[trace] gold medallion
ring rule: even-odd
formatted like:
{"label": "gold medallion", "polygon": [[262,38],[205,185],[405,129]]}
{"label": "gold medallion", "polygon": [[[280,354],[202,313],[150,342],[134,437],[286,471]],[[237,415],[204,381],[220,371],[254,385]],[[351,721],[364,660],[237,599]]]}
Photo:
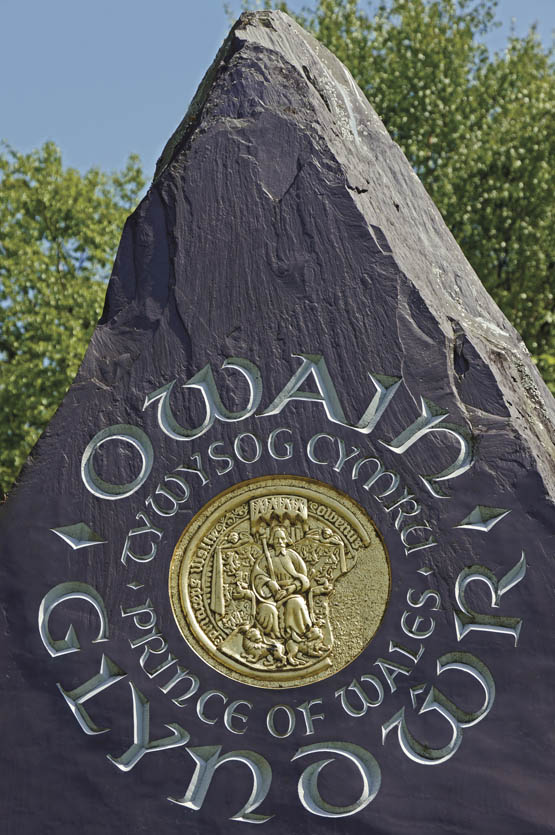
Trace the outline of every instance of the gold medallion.
{"label": "gold medallion", "polygon": [[388,556],[380,535],[363,509],[351,497],[319,481],[296,476],[269,476],[242,482],[216,496],[192,519],[177,543],[170,565],[169,587],[173,611],[182,634],[194,651],[215,669],[233,679],[259,687],[282,688],[305,685],[333,675],[356,658],[372,639],[384,615],[390,591],[390,569]]}

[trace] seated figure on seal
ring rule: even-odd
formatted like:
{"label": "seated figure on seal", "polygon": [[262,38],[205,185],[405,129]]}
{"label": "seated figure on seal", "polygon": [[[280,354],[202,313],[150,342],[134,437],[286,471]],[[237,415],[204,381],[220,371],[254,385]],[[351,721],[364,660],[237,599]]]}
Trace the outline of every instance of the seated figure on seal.
{"label": "seated figure on seal", "polygon": [[286,641],[287,655],[289,663],[295,664],[298,645],[313,626],[307,603],[307,596],[310,589],[310,584],[305,563],[299,554],[288,546],[288,538],[284,528],[279,527],[274,530],[274,549],[270,550],[264,540],[264,553],[254,564],[252,574],[252,583],[258,600],[256,614],[256,621],[263,633],[269,637]]}

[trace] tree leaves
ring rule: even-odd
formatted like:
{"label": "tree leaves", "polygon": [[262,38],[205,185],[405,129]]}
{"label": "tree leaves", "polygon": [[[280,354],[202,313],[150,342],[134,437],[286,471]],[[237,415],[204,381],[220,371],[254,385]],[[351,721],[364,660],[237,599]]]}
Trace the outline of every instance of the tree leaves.
{"label": "tree leaves", "polygon": [[110,269],[125,218],[136,202],[144,183],[137,158],[132,156],[123,171],[110,176],[94,168],[83,175],[71,168],[64,169],[60,152],[53,143],[46,143],[43,147],[28,154],[22,154],[4,145],[0,154],[0,485],[6,491],[76,374],[94,326],[101,313]]}

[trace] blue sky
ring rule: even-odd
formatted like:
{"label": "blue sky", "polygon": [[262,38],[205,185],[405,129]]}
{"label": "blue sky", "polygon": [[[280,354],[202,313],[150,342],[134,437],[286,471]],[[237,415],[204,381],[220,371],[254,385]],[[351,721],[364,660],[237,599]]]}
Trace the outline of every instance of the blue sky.
{"label": "blue sky", "polygon": [[[64,162],[83,171],[96,164],[107,171],[121,167],[132,150],[140,155],[148,179],[153,173],[155,162],[166,141],[186,111],[189,102],[230,26],[221,0],[96,0],[92,3],[77,0],[0,0],[3,38],[0,53],[0,136],[21,151],[29,151],[51,138],[61,147]],[[491,49],[503,49],[512,17],[517,34],[523,35],[534,21],[545,45],[551,44],[555,20],[555,0],[499,0],[497,17],[503,24],[487,42]],[[289,4],[294,10],[310,4],[304,0],[294,0]],[[240,0],[228,0],[230,6],[239,12]]]}

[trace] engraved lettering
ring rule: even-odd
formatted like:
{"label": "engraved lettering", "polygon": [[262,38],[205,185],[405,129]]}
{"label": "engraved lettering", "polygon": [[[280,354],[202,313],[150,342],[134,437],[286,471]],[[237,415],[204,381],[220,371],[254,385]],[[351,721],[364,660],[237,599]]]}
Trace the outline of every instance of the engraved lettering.
{"label": "engraved lettering", "polygon": [[[237,458],[244,463],[251,464],[259,460],[262,452],[262,446],[260,441],[256,436],[251,433],[246,432],[238,435],[234,442],[234,451]],[[247,439],[251,439],[254,443],[254,450],[253,457],[247,458],[243,448],[243,441]]]}
{"label": "engraved lettering", "polygon": [[[296,724],[296,716],[293,709],[289,705],[283,704],[276,704],[268,712],[266,720],[268,730],[275,738],[287,738],[293,731]],[[284,732],[280,732],[276,729],[275,722],[275,718],[278,711],[284,711],[287,717],[288,726]]]}
{"label": "engraved lettering", "polygon": [[199,678],[187,669],[185,669],[178,665],[177,670],[171,680],[159,688],[163,692],[167,694],[176,684],[185,679],[187,679],[191,682],[189,688],[186,693],[172,700],[178,707],[183,707],[188,699],[198,691],[199,687]]}
{"label": "engraved lettering", "polygon": [[278,427],[269,434],[268,441],[268,451],[273,458],[277,460],[285,460],[291,458],[293,453],[293,444],[288,441],[283,443],[285,450],[285,455],[280,455],[276,452],[275,445],[277,437],[279,433],[286,432],[290,435],[292,434],[290,429],[283,427]]}
{"label": "engraved lettering", "polygon": [[[293,354],[292,356],[300,358],[302,362],[301,366],[271,404],[259,417],[277,414],[290,402],[295,400],[320,403],[323,407],[329,420],[346,426],[346,420],[334,385],[329,374],[324,358],[318,354]],[[318,392],[303,391],[299,388],[310,375],[317,387]]]}
{"label": "engraved lettering", "polygon": [[315,705],[322,704],[322,698],[317,698],[306,702],[296,708],[301,712],[305,721],[306,730],[304,735],[310,735],[314,733],[314,728],[313,721],[319,719],[323,720],[325,717],[325,713],[311,714],[311,707]]}
{"label": "engraved lettering", "polygon": [[78,687],[70,691],[65,691],[61,684],[57,683],[58,688],[83,731],[89,735],[94,735],[104,733],[110,730],[109,728],[102,729],[97,727],[83,706],[83,704],[99,693],[126,677],[126,673],[117,666],[107,655],[103,654],[101,661],[100,672]]}
{"label": "engraved lettering", "polygon": [[355,457],[360,453],[360,448],[353,446],[351,451],[348,455],[346,452],[346,447],[344,441],[340,438],[336,438],[338,445],[339,452],[339,456],[337,461],[333,468],[335,472],[340,472],[345,463]]}
{"label": "engraved lettering", "polygon": [[216,450],[217,447],[221,447],[224,445],[222,441],[214,442],[209,446],[208,453],[210,458],[215,461],[222,461],[227,462],[226,466],[222,469],[216,471],[218,475],[222,475],[226,473],[233,468],[234,464],[233,459],[227,455],[223,455],[219,454]]}
{"label": "engraved lettering", "polygon": [[412,596],[415,590],[413,589],[409,589],[406,598],[409,605],[414,608],[420,608],[430,598],[434,598],[435,603],[432,607],[432,611],[438,611],[441,603],[441,596],[436,590],[428,589],[423,592],[415,603],[412,599]]}
{"label": "engraved lettering", "polygon": [[155,654],[150,647],[145,647],[145,650],[142,655],[140,661],[140,665],[147,676],[151,679],[155,677],[167,669],[175,663],[176,663],[177,659],[172,653],[168,653],[167,658],[152,670],[148,670],[146,667],[146,662],[151,654]]}
{"label": "engraved lettering", "polygon": [[356,480],[363,464],[372,462],[377,465],[376,469],[373,475],[364,483],[363,488],[368,491],[373,484],[381,477],[386,476],[390,478],[390,484],[387,490],[377,496],[380,500],[384,497],[394,492],[398,487],[400,479],[397,473],[385,469],[382,463],[377,458],[369,457],[356,462],[353,468],[351,479]]}
{"label": "engraved lettering", "polygon": [[[429,617],[430,624],[428,627],[420,631],[418,629],[419,626],[425,619],[405,609],[401,619],[401,627],[407,636],[417,639],[424,639],[428,637],[433,633],[435,626],[435,622],[433,618]],[[407,623],[407,619],[411,614],[414,615],[415,620],[412,626]]]}
{"label": "engraved lettering", "polygon": [[[161,516],[166,517],[172,516],[179,511],[179,506],[188,500],[190,493],[189,485],[180,476],[174,475],[167,475],[164,479],[165,482],[174,482],[180,485],[183,490],[183,495],[178,495],[159,484],[156,489],[154,495],[151,494],[146,500],[145,504],[150,507]],[[154,496],[163,496],[170,502],[169,508],[165,509],[155,500]]]}
{"label": "engraved lettering", "polygon": [[[128,497],[141,487],[149,476],[154,460],[153,448],[149,438],[139,427],[123,424],[116,424],[108,427],[98,432],[88,444],[83,454],[81,464],[81,477],[87,489],[94,495],[100,498],[111,500],[116,500]],[[137,449],[141,457],[141,468],[139,473],[133,481],[126,484],[112,484],[102,479],[96,472],[93,460],[95,451],[101,446],[111,440],[124,441]]]}
{"label": "engraved lettering", "polygon": [[313,744],[300,748],[293,757],[292,761],[309,754],[319,753],[336,754],[344,757],[357,767],[363,786],[360,797],[352,804],[342,807],[335,806],[326,801],[321,797],[318,787],[318,777],[323,768],[334,760],[326,759],[317,762],[307,767],[300,777],[298,785],[299,797],[304,808],[311,813],[319,816],[333,818],[350,816],[359,812],[363,809],[377,796],[381,783],[381,771],[375,758],[365,749],[355,744],[343,742],[327,742]]}
{"label": "engraved lettering", "polygon": [[238,762],[248,766],[252,774],[253,784],[251,793],[246,803],[239,812],[232,816],[231,820],[260,824],[270,820],[271,816],[255,814],[254,810],[264,801],[270,787],[272,778],[272,770],[266,759],[256,752],[243,750],[236,751],[220,756],[221,746],[207,746],[200,748],[190,748],[186,749],[196,763],[196,767],[185,795],[181,798],[167,798],[172,802],[196,811],[201,809],[207,794],[215,770],[223,764],[229,762]]}
{"label": "engraved lettering", "polygon": [[[133,616],[134,624],[140,629],[151,629],[156,624],[157,616],[153,606],[152,602],[149,597],[144,604],[126,609],[122,606],[120,607],[122,617],[126,617]],[[149,616],[146,622],[141,620],[139,616],[146,613]]]}
{"label": "engraved lettering", "polygon": [[309,459],[314,463],[321,465],[326,465],[330,463],[327,459],[326,461],[316,458],[315,451],[315,446],[317,441],[322,438],[326,438],[333,443],[334,437],[326,433],[319,433],[310,438],[307,445],[307,455]]}
{"label": "engraved lettering", "polygon": [[499,580],[490,570],[483,566],[475,565],[462,570],[457,579],[455,589],[456,600],[461,609],[454,611],[454,617],[458,642],[473,630],[512,635],[516,647],[523,621],[517,618],[480,614],[474,611],[467,605],[465,596],[467,587],[472,581],[480,581],[486,584],[490,592],[492,607],[498,607],[501,599],[505,593],[521,582],[526,572],[526,561],[524,551],[519,561]]}
{"label": "engraved lettering", "polygon": [[201,480],[202,487],[210,481],[203,468],[201,453],[195,453],[189,457],[190,459],[196,461],[198,467],[188,467],[183,464],[176,468],[176,472],[188,472],[197,475]]}
{"label": "engraved lettering", "polygon": [[[232,702],[226,709],[224,713],[224,726],[231,732],[237,734],[245,734],[248,717],[244,714],[238,712],[237,708],[242,705],[246,706],[247,708],[252,709],[253,704],[244,700],[239,699]],[[234,717],[244,723],[245,727],[241,728],[234,727],[233,722]]]}
{"label": "engraved lettering", "polygon": [[391,730],[397,726],[399,745],[407,757],[418,763],[426,765],[435,765],[447,761],[458,749],[462,741],[463,729],[478,723],[490,712],[495,698],[495,684],[489,670],[481,660],[469,653],[448,653],[437,660],[437,670],[438,676],[447,670],[457,670],[468,673],[479,682],[485,693],[484,703],[477,711],[470,713],[463,712],[437,688],[431,687],[421,708],[419,714],[434,710],[441,714],[451,727],[451,739],[445,746],[435,749],[419,742],[412,734],[406,724],[404,707],[382,726],[382,745]]}
{"label": "engraved lettering", "polygon": [[140,528],[131,529],[128,534],[125,541],[121,557],[121,562],[126,566],[128,557],[137,562],[148,562],[156,556],[158,543],[152,542],[150,552],[145,555],[138,555],[132,552],[130,548],[130,539],[141,534],[152,533],[162,539],[163,535],[163,531],[153,526],[145,513],[141,511],[136,514],[136,519],[144,521],[144,527]]}
{"label": "engraved lettering", "polygon": [[206,410],[205,420],[198,427],[191,429],[180,426],[174,416],[169,399],[175,380],[148,395],[143,406],[143,410],[158,400],[158,421],[161,428],[167,435],[175,440],[185,441],[200,437],[211,427],[216,419],[226,422],[240,421],[251,416],[259,405],[262,394],[262,382],[258,368],[248,360],[241,358],[230,358],[224,362],[222,368],[232,368],[242,372],[249,386],[249,399],[245,410],[232,413],[224,407],[217,390],[211,367],[207,365],[181,387],[198,389],[202,394]]}
{"label": "engraved lettering", "polygon": [[45,596],[41,602],[38,614],[38,623],[40,635],[44,645],[49,653],[53,657],[79,651],[80,645],[74,628],[71,623],[64,639],[54,640],[51,636],[49,630],[49,618],[54,608],[64,601],[72,599],[82,599],[92,605],[98,614],[100,621],[100,627],[97,637],[92,643],[104,642],[108,640],[109,631],[107,614],[103,599],[93,587],[84,583],[73,581],[59,584],[51,589]]}
{"label": "engraved lettering", "polygon": [[421,397],[421,415],[406,429],[391,442],[380,441],[386,448],[397,454],[404,454],[412,445],[426,434],[440,432],[445,433],[456,439],[459,445],[459,453],[457,457],[447,468],[440,472],[432,475],[419,475],[420,478],[430,492],[437,498],[447,498],[446,494],[437,487],[437,482],[458,477],[467,471],[473,464],[473,451],[471,437],[467,430],[463,427],[443,422],[448,415],[447,411],[439,407],[431,401]]}
{"label": "engraved lettering", "polygon": [[[335,692],[335,697],[340,697],[342,707],[349,716],[356,717],[365,715],[369,707],[379,706],[382,702],[384,697],[384,692],[382,684],[376,676],[370,675],[363,675],[360,680],[369,682],[376,688],[378,696],[375,700],[370,699],[365,691],[355,678],[347,688],[343,687]],[[362,706],[358,709],[352,705],[347,697],[346,690],[352,690],[359,698]]]}
{"label": "engraved lettering", "polygon": [[209,690],[200,696],[197,703],[196,711],[200,720],[208,724],[214,724],[218,721],[217,717],[215,718],[208,717],[204,712],[204,708],[208,700],[216,696],[222,699],[223,703],[226,704],[229,698],[222,692],[217,690]]}
{"label": "engraved lettering", "polygon": [[424,651],[424,647],[421,642],[420,647],[418,653],[416,654],[412,652],[402,645],[394,641],[390,641],[389,646],[389,652],[396,651],[406,656],[412,661],[415,666],[419,661]]}
{"label": "engraved lettering", "polygon": [[131,689],[133,706],[133,716],[134,738],[133,744],[119,757],[107,755],[108,759],[119,769],[125,772],[130,771],[145,754],[183,746],[189,741],[191,735],[178,724],[172,723],[164,725],[172,732],[172,736],[150,741],[150,707],[149,702],[131,680],[129,684]]}
{"label": "engraved lettering", "polygon": [[399,664],[393,661],[389,661],[383,658],[379,658],[375,663],[375,665],[379,666],[389,686],[392,694],[397,688],[395,681],[396,676],[400,674],[407,676],[412,672],[411,668]]}
{"label": "engraved lettering", "polygon": [[351,428],[365,434],[370,434],[374,429],[396,392],[402,382],[402,378],[379,375],[375,375],[367,373],[376,389],[376,393],[358,423]]}
{"label": "engraved lettering", "polygon": [[431,531],[432,530],[429,524],[424,520],[422,524],[415,524],[407,526],[400,531],[400,537],[402,542],[405,547],[405,555],[407,556],[416,551],[436,546],[437,542],[433,535],[427,539],[421,542],[416,541],[411,544],[408,540],[410,534],[416,537],[417,536],[416,531],[423,530]]}

